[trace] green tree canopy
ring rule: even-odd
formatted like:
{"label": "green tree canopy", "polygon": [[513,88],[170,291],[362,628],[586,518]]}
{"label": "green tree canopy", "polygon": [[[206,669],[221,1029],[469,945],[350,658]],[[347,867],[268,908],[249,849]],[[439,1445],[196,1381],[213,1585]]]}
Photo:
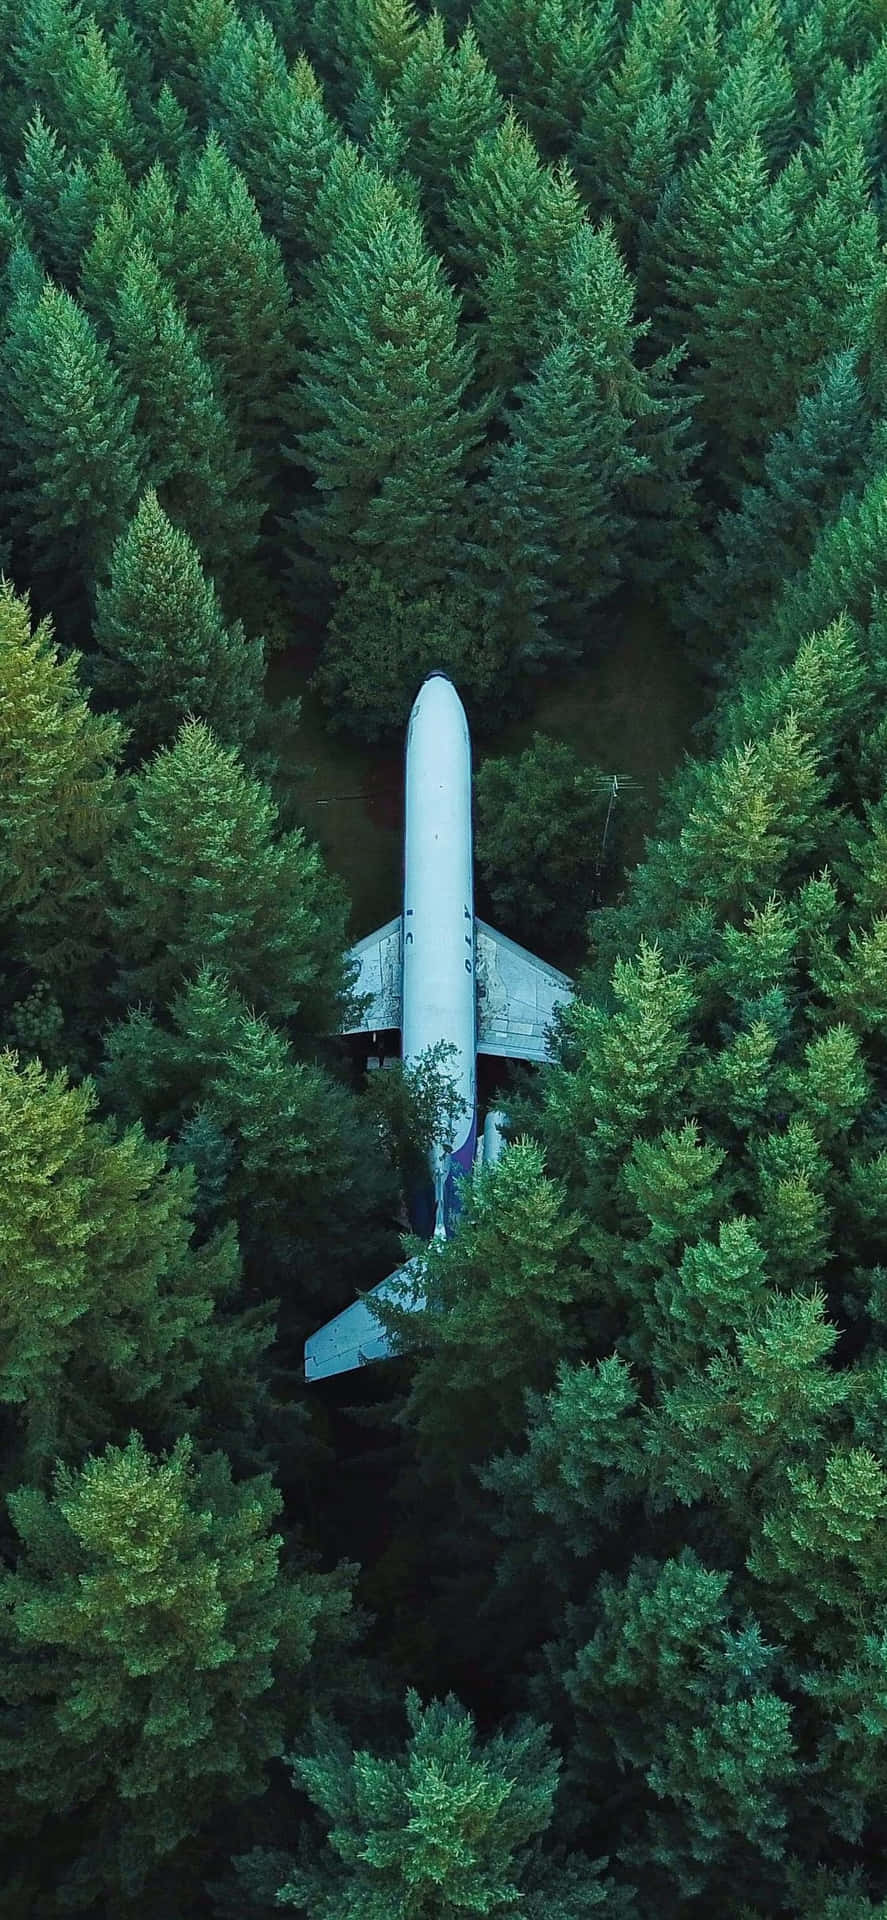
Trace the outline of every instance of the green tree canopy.
{"label": "green tree canopy", "polygon": [[[232,1228],[217,1232],[197,1251],[191,1246],[194,1179],[190,1171],[166,1169],[164,1147],[148,1143],[139,1124],[118,1135],[113,1123],[95,1118],[96,1094],[90,1081],[71,1087],[64,1072],[48,1076],[38,1059],[24,1064],[9,1049],[0,1055],[0,1156],[2,1160],[2,1236],[4,1347],[1,1393],[13,1423],[12,1470],[39,1481],[55,1455],[71,1461],[107,1438],[123,1439],[134,1415],[165,1442],[199,1420],[203,1367],[229,1373],[229,1388],[244,1385],[238,1318],[217,1310],[237,1287],[240,1263]],[[257,1324],[243,1323],[255,1371],[272,1335],[267,1312]]]}
{"label": "green tree canopy", "polygon": [[60,658],[49,615],[32,630],[28,596],[17,596],[10,581],[0,582],[0,910],[4,931],[5,966],[14,965],[13,989],[41,979],[67,999],[76,984],[80,1005],[70,1011],[89,1014],[89,984],[104,944],[102,873],[105,847],[119,820],[120,802],[116,771],[125,735],[118,719],[91,713],[79,682],[77,653]]}
{"label": "green tree canopy", "polygon": [[5,1823],[36,1837],[60,1817],[71,1824],[79,1840],[64,1879],[67,1905],[83,1909],[100,1896],[122,1911],[164,1861],[199,1831],[220,1802],[263,1791],[268,1761],[282,1752],[285,1720],[303,1717],[312,1697],[311,1660],[316,1651],[348,1644],[352,1567],[344,1564],[328,1575],[281,1565],[282,1536],[271,1529],[283,1503],[268,1475],[236,1483],[223,1453],[196,1459],[188,1437],[157,1458],[134,1431],[125,1446],[109,1446],[76,1468],[59,1468],[50,1494],[25,1486],[9,1496],[10,1513],[21,1542],[19,1565],[1,1578],[4,1708],[0,1721],[0,1762],[9,1793]]}
{"label": "green tree canopy", "polygon": [[235,749],[223,747],[205,723],[194,719],[130,781],[127,815],[107,860],[111,894],[108,911],[121,964],[117,992],[130,1001],[144,997],[162,1008],[204,962],[219,968],[256,1009],[280,1020],[298,1015],[301,1027],[321,1031],[338,1027],[345,986],[344,939],[347,905],[342,885],[326,872],[319,851],[298,828],[282,833],[276,830],[277,811],[267,787],[244,770]]}
{"label": "green tree canopy", "polygon": [[165,513],[154,488],[147,488],[132,521],[113,549],[108,586],[98,589],[93,639],[98,652],[87,661],[91,682],[125,716],[130,732],[130,753],[139,760],[172,741],[187,715],[205,721],[219,742],[243,747],[253,737],[260,720],[265,666],[263,639],[247,640],[240,620],[226,626],[214,582],[205,576],[198,551],[186,531]]}

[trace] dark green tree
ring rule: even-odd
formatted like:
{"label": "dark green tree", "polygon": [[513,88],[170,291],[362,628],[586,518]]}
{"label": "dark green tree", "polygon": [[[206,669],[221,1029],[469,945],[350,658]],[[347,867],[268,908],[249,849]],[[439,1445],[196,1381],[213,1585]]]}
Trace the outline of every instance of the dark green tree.
{"label": "dark green tree", "polygon": [[605,1862],[575,1861],[547,1872],[537,1840],[550,1824],[560,1762],[548,1746],[547,1729],[526,1718],[481,1745],[471,1716],[451,1694],[424,1707],[414,1689],[405,1696],[409,1735],[404,1752],[391,1757],[353,1750],[334,1723],[315,1722],[313,1747],[289,1757],[295,1781],[317,1807],[327,1829],[327,1854],[307,1866],[294,1866],[277,1895],[278,1906],[308,1908],[322,1920],[352,1920],[375,1912],[393,1915],[421,1914],[429,1920],[454,1920],[466,1913],[481,1913],[498,1920],[518,1903],[535,1920],[573,1913],[581,1916],[609,1903],[599,1877]]}
{"label": "dark green tree", "polygon": [[144,142],[127,91],[104,34],[96,19],[87,17],[63,68],[53,76],[55,99],[47,102],[62,138],[77,149],[85,165],[94,164],[105,145],[119,158],[132,178],[136,176],[144,159]]}
{"label": "dark green tree", "polygon": [[89,236],[88,209],[84,207],[82,223],[71,219],[72,169],[64,146],[37,107],[25,130],[22,156],[17,172],[21,209],[39,243],[41,257],[48,271],[60,282],[70,288],[74,286],[81,252]]}
{"label": "dark green tree", "polygon": [[870,444],[871,422],[857,368],[858,353],[848,348],[826,358],[816,380],[799,401],[790,430],[774,434],[764,460],[763,483],[743,487],[737,510],[722,511],[714,530],[712,547],[698,578],[686,592],[682,607],[706,633],[716,630],[721,641],[764,619],[777,592],[807,561],[817,530],[835,515],[859,471]]}
{"label": "dark green tree", "polygon": [[493,133],[506,108],[492,72],[479,49],[472,22],[468,21],[453,48],[447,46],[444,20],[435,8],[421,24],[390,94],[397,122],[407,138],[407,165],[420,181],[429,237],[435,248],[447,258],[454,233],[447,218],[447,200],[457,171],[469,163],[476,141]]}
{"label": "dark green tree", "polygon": [[534,363],[531,345],[540,327],[557,308],[560,261],[587,221],[577,184],[567,163],[544,166],[534,142],[509,106],[501,125],[476,140],[468,164],[456,173],[446,212],[458,239],[453,245],[454,262],[465,278],[465,313],[476,323],[481,378],[506,388],[527,375]]}
{"label": "dark green tree", "polygon": [[[349,1616],[354,1568],[343,1562],[332,1574],[287,1567],[273,1523],[283,1504],[268,1474],[236,1483],[224,1453],[195,1458],[190,1437],[158,1457],[134,1431],[125,1446],[108,1446],[76,1468],[59,1468],[50,1494],[26,1485],[9,1496],[10,1514],[21,1543],[18,1565],[2,1579],[3,1692],[6,1703],[0,1719],[0,1761],[7,1786],[5,1825],[33,1845],[62,1823],[69,1835],[62,1878],[66,1908],[89,1911],[98,1898],[121,1914],[201,1832],[216,1809],[264,1791],[267,1767],[312,1702],[312,1660],[342,1653],[354,1631]],[[177,1882],[158,1882],[168,1901]]]}
{"label": "dark green tree", "polygon": [[453,1478],[520,1434],[524,1419],[524,1393],[552,1378],[558,1358],[582,1343],[578,1329],[571,1329],[569,1310],[583,1290],[575,1254],[579,1219],[564,1212],[562,1190],[547,1177],[538,1145],[525,1139],[508,1148],[497,1165],[477,1170],[464,1193],[462,1220],[452,1242],[434,1242],[422,1256],[423,1310],[410,1312],[397,1305],[386,1315],[405,1350],[430,1348],[430,1355],[420,1357],[402,1417],[416,1432],[419,1452],[434,1473]]}
{"label": "dark green tree", "polygon": [[694,41],[701,25],[699,8],[694,8],[692,24],[687,12],[660,0],[640,0],[621,30],[618,9],[608,1],[593,8],[586,32],[587,57],[595,59],[595,83],[574,101],[571,124],[574,167],[595,216],[609,215],[630,259],[636,256],[641,224],[653,218],[662,191],[686,156],[698,85],[693,69]]}
{"label": "dark green tree", "polygon": [[23,294],[13,307],[0,370],[12,534],[35,577],[76,581],[89,596],[109,563],[111,550],[135,506],[146,453],[132,426],[138,401],[125,397],[119,377],[88,316],[70,294],[47,280],[37,301]]}
{"label": "dark green tree", "polygon": [[242,174],[231,162],[217,134],[211,129],[188,180],[176,236],[175,280],[184,301],[241,442],[252,454],[261,479],[268,486],[278,473],[283,425],[282,396],[295,371],[294,307],[277,242],[263,230],[259,212]]}
{"label": "dark green tree", "polygon": [[469,410],[463,399],[473,371],[471,348],[458,340],[458,300],[429,251],[416,216],[406,210],[374,222],[355,244],[346,235],[325,257],[318,292],[307,319],[314,343],[304,357],[299,397],[314,425],[298,436],[299,459],[313,474],[320,502],[296,511],[295,526],[308,545],[330,565],[366,558],[397,591],[417,594],[445,580],[458,561],[462,489],[489,409]]}
{"label": "dark green tree", "polygon": [[214,582],[205,575],[198,552],[188,534],[163,511],[154,488],[148,488],[131,523],[112,551],[108,586],[97,590],[93,642],[99,653],[91,655],[87,668],[93,685],[124,715],[130,732],[128,751],[138,761],[171,742],[187,716],[204,720],[221,743],[241,747],[251,741],[260,719],[264,673],[263,639],[247,640],[240,621],[226,626]]}
{"label": "dark green tree", "polygon": [[111,313],[112,350],[128,391],[139,399],[133,426],[148,448],[151,483],[165,512],[190,535],[208,572],[217,578],[221,589],[239,573],[257,545],[261,513],[256,478],[249,455],[238,449],[232,427],[218,398],[210,370],[171,290],[141,238],[136,237],[125,262],[116,301]]}
{"label": "dark green tree", "polygon": [[543,939],[553,958],[565,942],[571,945],[584,931],[588,914],[600,891],[602,872],[617,858],[622,819],[613,820],[606,845],[602,841],[613,785],[598,771],[585,765],[570,746],[537,732],[520,756],[483,759],[475,776],[476,859],[496,917],[513,936],[532,945]]}
{"label": "dark green tree", "polygon": [[108,855],[109,916],[121,965],[116,992],[129,1001],[145,998],[162,1008],[204,962],[221,970],[256,1010],[280,1021],[297,1016],[303,1031],[335,1030],[344,1007],[346,897],[340,883],[326,873],[319,851],[299,829],[276,832],[277,811],[267,787],[244,771],[235,749],[222,746],[204,722],[185,722],[173,744],[160,752],[130,783],[127,817]]}
{"label": "dark green tree", "polygon": [[374,565],[360,560],[331,570],[333,581],[341,586],[314,681],[329,710],[330,724],[370,740],[402,733],[415,695],[425,676],[437,666],[448,672],[467,698],[487,704],[500,698],[502,677],[507,670],[502,637],[484,622],[479,596],[464,588],[428,586],[412,593],[395,584]]}
{"label": "dark green tree", "polygon": [[[303,221],[295,217],[299,191],[305,195],[302,215],[310,204],[311,184],[317,190],[325,163],[342,138],[323,102],[322,88],[303,50],[291,66],[265,12],[247,20],[235,13],[206,70],[214,121],[232,162],[240,170],[260,212],[263,226],[280,243],[288,268],[304,244]],[[297,253],[291,256],[290,239]]]}
{"label": "dark green tree", "polygon": [[100,1089],[113,1113],[174,1140],[173,1160],[185,1160],[192,1149],[199,1155],[193,1162],[207,1202],[211,1196],[219,1218],[234,1218],[250,1274],[267,1290],[281,1288],[285,1326],[296,1324],[301,1338],[335,1294],[343,1307],[352,1293],[355,1265],[374,1260],[396,1264],[399,1243],[385,1222],[396,1214],[396,1194],[373,1109],[318,1065],[297,1060],[285,1034],[255,1013],[223,977],[205,966],[174,1000],[166,1028],[139,1007],[107,1033]]}

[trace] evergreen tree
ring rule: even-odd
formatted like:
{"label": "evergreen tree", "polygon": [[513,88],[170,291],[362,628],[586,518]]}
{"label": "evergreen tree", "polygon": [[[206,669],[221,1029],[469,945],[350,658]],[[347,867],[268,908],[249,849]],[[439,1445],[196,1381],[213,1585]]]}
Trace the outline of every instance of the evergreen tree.
{"label": "evergreen tree", "polygon": [[25,130],[23,151],[17,174],[22,211],[39,243],[41,257],[48,270],[56,279],[70,288],[74,286],[81,252],[88,237],[88,225],[70,221],[71,167],[64,147],[38,107]]}
{"label": "evergreen tree", "polygon": [[293,304],[278,245],[263,229],[257,207],[239,170],[231,163],[216,133],[212,129],[188,180],[176,238],[175,280],[180,295],[184,300],[243,446],[252,452],[259,473],[267,483],[277,475],[282,427],[282,393],[293,376],[295,339]]}
{"label": "evergreen tree", "polygon": [[430,244],[447,258],[454,235],[447,216],[447,200],[457,171],[468,164],[477,140],[492,135],[506,108],[494,77],[478,46],[473,24],[469,20],[452,50],[446,44],[444,21],[436,8],[421,24],[391,92],[395,116],[406,137],[408,166],[420,181]]}
{"label": "evergreen tree", "polygon": [[[493,444],[483,476],[470,494],[470,532],[463,549],[478,611],[475,624],[485,637],[484,662],[499,701],[507,701],[521,672],[538,673],[548,661],[569,652],[562,636],[553,632],[546,615],[555,565],[544,501],[540,498],[532,451],[521,436]],[[475,642],[468,657],[474,662],[480,655],[480,644]]]}
{"label": "evergreen tree", "polygon": [[63,993],[74,1023],[91,1012],[90,980],[105,945],[102,879],[104,848],[119,819],[120,803],[115,774],[124,734],[118,720],[90,713],[78,681],[79,656],[75,653],[60,661],[48,615],[32,634],[29,602],[6,581],[0,583],[0,895],[5,965],[13,967],[11,992],[24,992],[31,981],[45,981],[55,994]]}
{"label": "evergreen tree", "polygon": [[579,150],[579,132],[588,103],[598,97],[617,53],[623,25],[613,1],[561,0],[541,10],[484,0],[474,14],[475,27],[501,82],[540,148],[550,155],[564,153],[573,166]]}
{"label": "evergreen tree", "polygon": [[132,429],[137,402],[124,396],[118,374],[86,313],[69,293],[47,281],[37,301],[24,295],[13,307],[0,372],[2,390],[11,526],[34,576],[77,582],[89,596],[107,567],[113,545],[126,524],[137,495],[146,452]]}
{"label": "evergreen tree", "polygon": [[149,29],[157,63],[176,98],[184,108],[193,127],[205,134],[211,111],[211,102],[207,75],[216,52],[237,14],[231,0],[186,0],[183,6],[176,0],[151,0],[148,10]]}
{"label": "evergreen tree", "polygon": [[448,217],[459,238],[453,247],[454,260],[466,279],[465,308],[470,318],[478,317],[479,364],[485,379],[507,387],[530,370],[529,338],[556,306],[559,261],[584,225],[586,218],[574,177],[566,163],[545,167],[532,140],[510,106],[500,127],[477,140],[467,166],[456,173],[448,204]]}
{"label": "evergreen tree", "polygon": [[582,932],[600,885],[603,834],[611,790],[601,773],[583,764],[567,744],[535,731],[532,742],[520,756],[485,758],[475,775],[475,843],[477,863],[497,918],[514,936],[531,944],[543,941],[552,955]]}
{"label": "evergreen tree", "polygon": [[[301,53],[292,72],[292,86],[286,130],[269,153],[264,177],[273,184],[280,180],[274,206],[265,217],[265,224],[279,241],[291,286],[297,295],[306,288],[306,268],[315,251],[313,222],[316,208],[324,199],[324,186],[333,172],[337,155],[347,146],[324,102],[321,86],[309,61]],[[248,155],[244,154],[244,172],[249,173]]]}
{"label": "evergreen tree", "polygon": [[91,656],[88,670],[93,684],[125,715],[130,731],[129,752],[139,760],[170,742],[187,715],[205,720],[221,743],[243,747],[252,737],[259,722],[264,672],[263,640],[247,641],[240,621],[226,627],[214,584],[204,574],[197,551],[185,531],[171,522],[152,488],[145,491],[131,525],[113,548],[108,587],[98,589],[93,638],[99,657]]}
{"label": "evergreen tree", "polygon": [[21,1542],[19,1565],[2,1577],[5,1711],[0,1722],[0,1759],[7,1786],[6,1825],[31,1840],[66,1827],[63,1897],[68,1908],[89,1910],[97,1898],[122,1913],[178,1850],[186,1849],[216,1809],[264,1791],[267,1762],[282,1752],[284,1724],[298,1723],[312,1697],[311,1659],[348,1644],[351,1566],[324,1575],[281,1565],[282,1536],[270,1530],[283,1502],[266,1475],[235,1484],[224,1453],[196,1460],[189,1437],[158,1458],[134,1431],[124,1446],[109,1445],[76,1468],[59,1468],[50,1495],[26,1485],[8,1497],[11,1516]]}
{"label": "evergreen tree", "polygon": [[[378,1756],[366,1751],[353,1752],[335,1724],[315,1722],[313,1747],[289,1758],[295,1781],[321,1811],[330,1855],[293,1868],[277,1895],[277,1905],[307,1907],[322,1920],[353,1920],[368,1913],[404,1914],[421,1911],[430,1920],[453,1920],[467,1912],[504,1917],[519,1900],[523,1910],[541,1920],[569,1912],[584,1915],[608,1900],[598,1875],[606,1862],[572,1861],[566,1871],[546,1871],[534,1842],[550,1823],[560,1761],[548,1749],[547,1730],[527,1718],[480,1746],[472,1717],[451,1694],[424,1707],[414,1689],[407,1690],[406,1711],[410,1732],[403,1755]],[[558,1898],[561,1887],[568,1895],[562,1907]]]}
{"label": "evergreen tree", "polygon": [[185,176],[193,169],[198,143],[197,136],[186,111],[168,81],[164,78],[154,105],[152,118],[147,130],[146,144],[153,163],[168,168],[171,174]]}
{"label": "evergreen tree", "polygon": [[304,357],[299,396],[316,425],[297,437],[302,461],[313,473],[324,504],[296,510],[295,525],[306,542],[331,565],[365,556],[392,586],[417,593],[441,582],[458,562],[461,490],[489,408],[471,412],[462,401],[473,371],[471,349],[457,339],[458,303],[426,245],[416,216],[405,211],[379,220],[354,244],[346,233],[325,260],[320,288],[307,318],[315,344]]}
{"label": "evergreen tree", "polygon": [[303,1030],[335,1030],[344,1011],[344,936],[347,907],[342,887],[325,870],[318,850],[299,829],[276,833],[277,810],[265,785],[244,772],[235,750],[223,747],[202,720],[185,722],[173,744],[159,752],[130,783],[128,817],[108,855],[109,915],[121,964],[116,992],[130,1001],[143,997],[163,1007],[204,962],[222,970],[251,1006],[277,1020],[298,1017]]}
{"label": "evergreen tree", "polygon": [[574,166],[584,193],[596,217],[610,215],[621,244],[631,258],[635,254],[641,222],[652,220],[662,191],[683,160],[689,146],[694,94],[688,13],[664,0],[642,0],[633,8],[622,33],[617,8],[609,3],[594,8],[589,50],[596,55],[594,81],[577,99],[572,118]]}
{"label": "evergreen tree", "polygon": [[303,239],[295,222],[283,212],[287,196],[297,193],[305,162],[314,146],[320,163],[341,138],[323,104],[322,91],[310,62],[302,51],[292,69],[265,12],[248,21],[235,13],[205,72],[213,109],[213,120],[231,160],[242,174],[260,212],[263,226],[281,245],[289,267],[287,240],[290,230],[297,246]]}
{"label": "evergreen tree", "polygon": [[359,559],[348,566],[332,568],[332,579],[341,588],[329,625],[323,654],[313,682],[329,708],[330,724],[371,741],[402,732],[419,685],[436,666],[447,670],[467,698],[490,710],[490,702],[500,701],[509,665],[504,649],[509,640],[517,652],[514,628],[504,635],[484,620],[480,595],[459,587],[429,586],[413,594],[393,583],[377,567]]}
{"label": "evergreen tree", "polygon": [[643,459],[630,448],[626,419],[617,399],[611,398],[613,382],[605,353],[574,337],[566,327],[558,343],[547,353],[532,381],[516,390],[521,411],[509,414],[510,425],[526,450],[525,480],[530,500],[539,514],[553,560],[545,595],[560,632],[578,653],[594,606],[614,591],[620,580],[620,560],[630,537],[631,520],[623,505],[626,480],[642,468]]}
{"label": "evergreen tree", "polygon": [[743,486],[738,508],[722,512],[714,529],[713,544],[699,576],[685,593],[682,610],[708,631],[716,628],[722,640],[763,619],[779,589],[803,567],[818,529],[836,513],[858,473],[870,444],[871,424],[858,371],[858,353],[848,348],[829,356],[821,364],[815,384],[800,398],[790,430],[774,434],[764,460],[763,484]]}
{"label": "evergreen tree", "polygon": [[344,1306],[353,1288],[354,1257],[397,1260],[397,1241],[380,1223],[395,1213],[396,1196],[373,1115],[353,1093],[318,1066],[297,1061],[284,1033],[256,1015],[224,978],[205,966],[172,1002],[170,1028],[163,1028],[140,1007],[107,1033],[100,1088],[113,1113],[131,1122],[142,1119],[152,1132],[174,1138],[173,1161],[187,1158],[189,1145],[199,1152],[194,1164],[221,1217],[236,1217],[240,1242],[251,1274],[267,1288],[280,1286],[286,1296],[284,1316],[288,1327],[293,1317],[303,1338],[310,1320],[339,1291]]}
{"label": "evergreen tree", "polygon": [[[89,1082],[69,1088],[64,1072],[48,1077],[39,1059],[22,1065],[9,1050],[0,1055],[0,1153],[3,1159],[2,1246],[6,1283],[2,1397],[15,1427],[3,1477],[22,1471],[32,1484],[41,1484],[54,1456],[73,1462],[95,1444],[124,1439],[134,1414],[165,1443],[199,1421],[203,1365],[228,1378],[228,1389],[246,1385],[251,1360],[255,1402],[261,1393],[257,1370],[273,1333],[268,1313],[239,1325],[214,1309],[236,1287],[240,1266],[233,1230],[227,1226],[196,1251],[190,1247],[193,1176],[189,1171],[165,1171],[163,1148],[148,1143],[137,1125],[118,1138],[113,1124],[95,1119],[96,1096]],[[246,1429],[257,1408],[242,1407]]]}
{"label": "evergreen tree", "polygon": [[[753,480],[759,478],[761,447],[768,433],[787,425],[806,372],[824,350],[841,348],[861,304],[883,277],[876,214],[870,203],[869,178],[858,142],[798,224],[793,181],[786,192],[778,180],[747,226],[740,222],[729,232],[721,266],[721,284],[706,329],[708,370],[701,377],[704,395],[700,417],[713,419],[731,446],[741,447],[740,465]],[[761,370],[751,386],[747,380],[756,341],[769,338],[767,385],[762,384]],[[700,352],[690,332],[690,351]],[[739,396],[748,393],[745,411]],[[749,262],[755,284],[750,285]]]}
{"label": "evergreen tree", "polygon": [[51,126],[65,138],[62,86],[76,66],[85,17],[80,0],[27,0],[17,19],[15,34],[9,36],[12,85],[9,98],[12,109],[12,124],[7,135],[10,152],[19,155],[22,132],[36,105],[44,111]]}
{"label": "evergreen tree", "polygon": [[436,1473],[453,1477],[521,1433],[526,1389],[539,1387],[578,1339],[567,1312],[583,1288],[574,1257],[578,1218],[564,1214],[562,1191],[546,1177],[539,1147],[529,1141],[518,1141],[494,1167],[478,1169],[465,1192],[459,1231],[451,1243],[433,1243],[422,1259],[423,1310],[385,1312],[407,1350],[431,1346],[431,1356],[420,1360],[402,1417],[416,1431],[420,1456],[426,1457]]}
{"label": "evergreen tree", "polygon": [[108,146],[124,165],[132,178],[139,172],[143,158],[143,139],[119,71],[110,53],[105,36],[95,19],[87,17],[73,49],[61,71],[54,75],[55,123],[65,141],[75,146],[87,167],[97,160],[103,146]]}
{"label": "evergreen tree", "polygon": [[238,572],[257,544],[260,513],[256,479],[249,456],[237,449],[233,430],[217,397],[210,371],[171,291],[143,242],[137,236],[128,254],[111,319],[113,352],[129,393],[138,397],[134,426],[149,450],[151,479],[163,509],[184,528],[198,548],[207,571],[216,576],[222,586]]}

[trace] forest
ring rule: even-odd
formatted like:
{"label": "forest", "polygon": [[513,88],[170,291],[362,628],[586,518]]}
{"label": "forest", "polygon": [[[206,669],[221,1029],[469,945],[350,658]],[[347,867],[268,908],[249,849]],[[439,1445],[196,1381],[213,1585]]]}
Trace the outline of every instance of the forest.
{"label": "forest", "polygon": [[[884,0],[39,0],[0,0],[0,1908],[4,1920],[268,1920],[282,1911],[327,1920],[887,1920],[887,7]],[[476,743],[474,813],[481,904],[577,982],[548,1066],[506,1070],[507,1149],[465,1183],[459,1232],[427,1251],[428,1295],[387,1362],[309,1387],[304,1337],[405,1258],[405,1192],[436,1098],[401,1069],[370,1076],[342,1034],[356,1007],[349,947],[365,931],[306,798],[312,760],[287,660],[308,659],[311,696],[343,753],[398,755],[417,686],[437,666],[459,687]],[[619,673],[626,623],[641,617],[696,700],[692,730],[646,814],[628,794],[604,853],[602,782],[567,739],[532,723],[540,697]],[[520,753],[495,744],[518,721],[528,729]]]}

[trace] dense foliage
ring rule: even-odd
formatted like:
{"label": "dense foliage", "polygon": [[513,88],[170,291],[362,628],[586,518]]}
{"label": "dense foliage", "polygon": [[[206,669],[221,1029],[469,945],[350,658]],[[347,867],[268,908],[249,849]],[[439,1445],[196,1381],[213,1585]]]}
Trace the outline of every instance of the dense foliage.
{"label": "dense foliage", "polygon": [[[887,672],[887,23],[879,0],[247,0],[0,0],[0,1526],[0,1904],[13,1920],[266,1920],[283,1909],[321,1920],[586,1920],[878,1920],[887,1914]],[[348,899],[300,811],[298,715],[266,697],[268,657],[287,640],[307,655],[330,726],[365,743],[396,743],[422,675],[436,665],[454,676],[479,740],[614,654],[628,603],[649,606],[708,709],[617,901],[606,781],[543,731],[521,753],[481,752],[475,815],[480,876],[504,928],[577,972],[550,1066],[507,1081],[510,1145],[468,1183],[459,1233],[427,1252],[423,1309],[385,1308],[403,1351],[385,1367],[318,1391],[301,1378],[303,1336],[402,1260],[406,1191],[447,1085],[440,1058],[364,1088],[337,1033],[355,1022]]]}

